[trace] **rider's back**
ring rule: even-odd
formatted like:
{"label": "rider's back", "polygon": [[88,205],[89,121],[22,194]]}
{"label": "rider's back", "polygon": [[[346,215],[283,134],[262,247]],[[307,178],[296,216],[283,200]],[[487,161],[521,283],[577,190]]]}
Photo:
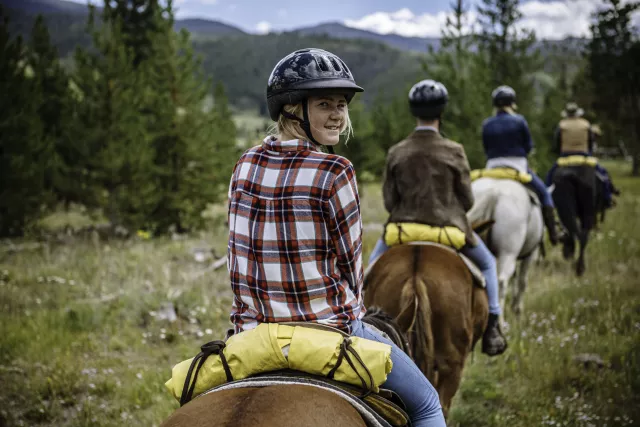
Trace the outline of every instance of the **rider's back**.
{"label": "rider's back", "polygon": [[473,235],[465,214],[473,204],[473,196],[471,192],[468,161],[461,145],[442,137],[439,133],[431,130],[416,130],[405,139],[391,148],[388,155],[384,194],[385,206],[390,213],[389,222],[414,222],[436,226],[454,226],[465,232],[467,240],[474,241]]}

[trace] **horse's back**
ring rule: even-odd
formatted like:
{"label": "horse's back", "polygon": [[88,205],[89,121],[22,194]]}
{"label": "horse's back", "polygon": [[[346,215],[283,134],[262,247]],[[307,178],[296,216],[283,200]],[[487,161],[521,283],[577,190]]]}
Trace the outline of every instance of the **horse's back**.
{"label": "horse's back", "polygon": [[307,426],[314,427],[332,427],[336,426],[359,427],[366,426],[361,416],[352,405],[332,392],[314,387],[299,385],[274,385],[270,387],[229,389],[202,395],[175,411],[160,427],[228,427],[240,425],[251,425],[287,427]]}
{"label": "horse's back", "polygon": [[[444,328],[443,334],[453,331],[456,336],[466,335],[465,341],[473,335],[474,302],[482,303],[486,296],[483,290],[475,287],[472,276],[462,259],[450,250],[430,245],[401,245],[393,247],[380,258],[369,272],[365,286],[365,306],[374,305],[397,317],[402,310],[410,311],[411,305],[416,303],[413,297],[417,286],[422,282],[426,287],[434,328],[434,335],[440,335],[437,329]],[[406,328],[409,325],[400,325]]]}

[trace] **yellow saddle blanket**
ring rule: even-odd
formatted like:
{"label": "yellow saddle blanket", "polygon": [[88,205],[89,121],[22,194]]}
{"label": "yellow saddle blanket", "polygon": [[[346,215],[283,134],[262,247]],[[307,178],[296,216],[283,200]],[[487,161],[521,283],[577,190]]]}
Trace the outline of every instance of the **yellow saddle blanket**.
{"label": "yellow saddle blanket", "polygon": [[485,169],[480,169],[472,170],[470,175],[472,181],[484,177],[498,179],[510,179],[515,180],[524,184],[530,183],[532,180],[532,175],[528,173],[519,171],[511,168],[506,168],[501,167],[497,168]]}
{"label": "yellow saddle blanket", "polygon": [[442,244],[460,250],[466,243],[466,236],[464,232],[458,228],[453,226],[448,226],[440,227],[417,223],[388,223],[385,228],[384,235],[384,240],[387,246],[393,246],[399,244],[415,242],[430,242]]}
{"label": "yellow saddle blanket", "polygon": [[[254,329],[234,335],[228,339],[222,351],[225,360],[218,354],[210,354],[202,365],[196,378],[191,377],[186,381],[194,358],[186,360],[174,366],[172,370],[172,377],[164,384],[176,399],[180,400],[185,385],[193,385],[193,397],[228,381],[229,376],[225,370],[225,363],[233,380],[239,380],[261,373],[285,369],[290,369],[327,377],[331,372],[333,380],[362,387],[362,377],[368,382],[370,377],[373,384],[366,384],[374,392],[379,392],[379,386],[385,382],[388,374],[392,370],[391,346],[378,342],[357,337],[346,337],[337,332],[273,323],[262,323]],[[346,352],[355,360],[353,352],[357,353],[363,364],[354,361],[355,370],[344,361]],[[345,344],[350,344],[345,352]]]}
{"label": "yellow saddle blanket", "polygon": [[571,166],[585,166],[583,165],[594,167],[598,164],[598,160],[596,157],[580,155],[573,155],[569,156],[563,157],[558,158],[557,162],[558,166],[562,167]]}

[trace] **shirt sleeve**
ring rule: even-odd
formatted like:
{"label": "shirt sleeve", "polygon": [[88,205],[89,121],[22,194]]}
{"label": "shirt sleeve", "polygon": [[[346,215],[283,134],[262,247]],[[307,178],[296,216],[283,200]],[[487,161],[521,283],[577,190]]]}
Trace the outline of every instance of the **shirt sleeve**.
{"label": "shirt sleeve", "polygon": [[553,150],[555,154],[561,154],[561,134],[560,127],[556,127],[554,134],[554,150]]}
{"label": "shirt sleeve", "polygon": [[458,169],[461,177],[456,182],[456,193],[465,211],[469,211],[472,207],[474,203],[474,198],[471,186],[470,169],[469,163],[463,148],[460,148],[457,154],[459,166]]}
{"label": "shirt sleeve", "polygon": [[358,296],[363,280],[362,241],[362,225],[359,198],[354,168],[350,165],[336,177],[332,186],[328,203],[328,226],[334,250],[337,256],[337,266],[345,277],[354,293]]}
{"label": "shirt sleeve", "polygon": [[388,155],[385,168],[383,180],[383,199],[385,208],[387,212],[391,213],[393,209],[397,204],[399,200],[399,196],[396,185],[395,179],[394,179],[392,166],[390,160],[390,155]]}
{"label": "shirt sleeve", "polygon": [[530,153],[534,146],[529,127],[527,121],[523,118],[522,117],[523,124],[524,148],[527,155]]}

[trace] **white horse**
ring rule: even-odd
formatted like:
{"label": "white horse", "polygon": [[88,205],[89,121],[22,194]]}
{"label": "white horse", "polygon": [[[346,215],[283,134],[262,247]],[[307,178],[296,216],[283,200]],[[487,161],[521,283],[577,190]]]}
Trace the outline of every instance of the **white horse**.
{"label": "white horse", "polygon": [[511,309],[518,316],[523,310],[523,304],[522,297],[528,283],[528,271],[531,264],[536,258],[543,235],[544,228],[541,208],[535,195],[518,182],[508,179],[497,179],[484,177],[476,180],[472,183],[472,189],[475,199],[475,203],[467,215],[470,222],[475,223],[491,220],[496,221],[485,238],[485,242],[496,257],[499,286],[500,303],[504,310],[509,282],[516,271],[517,262],[520,261],[517,280],[514,284],[513,295],[511,302]]}

